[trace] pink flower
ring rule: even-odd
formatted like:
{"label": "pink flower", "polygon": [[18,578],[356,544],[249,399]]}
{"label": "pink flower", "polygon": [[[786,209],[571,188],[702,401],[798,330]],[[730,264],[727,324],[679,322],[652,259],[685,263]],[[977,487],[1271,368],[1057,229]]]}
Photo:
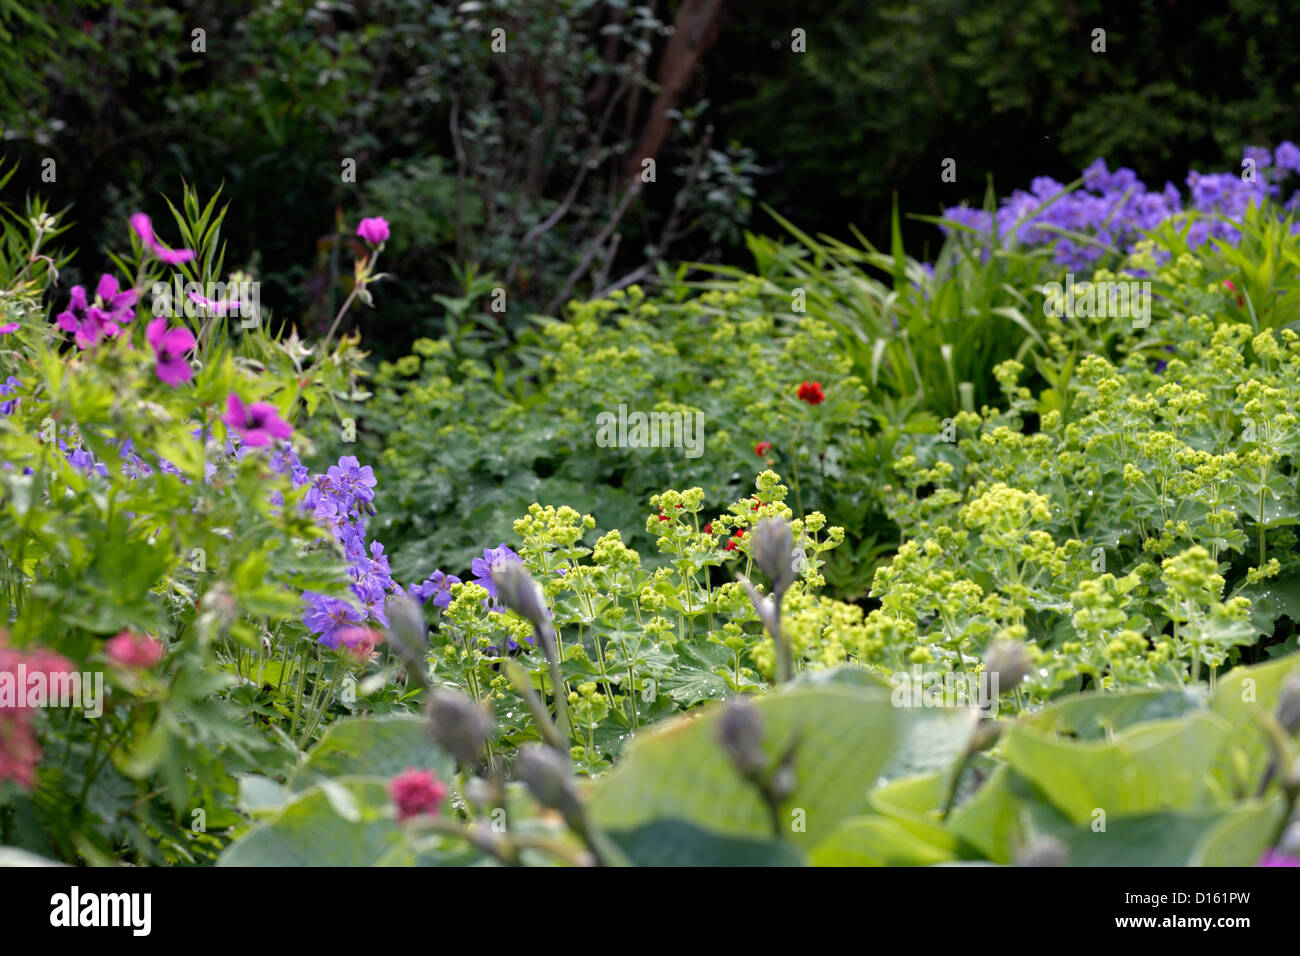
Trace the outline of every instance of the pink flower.
{"label": "pink flower", "polygon": [[11,323],[8,323],[0,327],[0,334],[9,334],[20,329],[20,323],[16,322]]}
{"label": "pink flower", "polygon": [[1300,867],[1300,858],[1288,855],[1274,849],[1270,849],[1263,854],[1256,865],[1264,867]]}
{"label": "pink flower", "polygon": [[130,631],[123,631],[106,642],[105,653],[110,661],[120,667],[131,669],[147,669],[156,664],[164,655],[165,649],[160,642],[146,635],[137,635]]}
{"label": "pink flower", "polygon": [[[1230,291],[1235,292],[1235,286],[1231,280],[1224,280],[1224,286]],[[1239,307],[1244,307],[1244,298],[1238,294],[1237,299]]]}
{"label": "pink flower", "polygon": [[232,393],[228,396],[227,411],[221,420],[240,435],[246,445],[255,447],[269,445],[275,438],[286,439],[292,434],[292,427],[280,418],[274,408],[269,404],[257,402],[246,407],[236,394]]}
{"label": "pink flower", "polygon": [[47,688],[53,686],[53,674],[75,672],[72,664],[58,654],[40,648],[29,651],[10,650],[6,645],[8,634],[0,630],[0,673],[14,675],[9,679],[17,686],[20,665],[25,671],[28,683],[14,687],[18,693],[12,702],[0,701],[0,781],[12,780],[24,788],[31,789],[36,785],[36,769],[41,757],[41,751],[32,722],[32,708],[28,706],[27,692],[31,676],[39,672],[45,675]]}
{"label": "pink flower", "polygon": [[240,303],[237,299],[217,300],[209,299],[195,292],[189,292],[189,299],[198,305],[208,310],[215,316],[225,316],[231,309],[240,307]]}
{"label": "pink flower", "polygon": [[170,250],[163,246],[157,239],[152,229],[150,217],[143,213],[136,213],[130,217],[130,224],[145,246],[153,255],[166,264],[175,265],[189,261],[195,258],[195,253],[189,249]]}
{"label": "pink flower", "polygon": [[89,302],[84,288],[78,285],[71,289],[68,309],[56,316],[56,322],[64,330],[73,333],[79,349],[93,348],[102,338],[113,338],[120,332],[119,324],[131,321],[138,295],[135,289],[120,290],[116,278],[108,274],[103,274],[97,286],[94,303]]}
{"label": "pink flower", "polygon": [[409,768],[389,781],[390,796],[397,807],[399,820],[405,820],[419,815],[435,813],[446,794],[446,787],[436,779],[431,771]]}
{"label": "pink flower", "polygon": [[364,662],[370,660],[375,651],[377,644],[383,640],[382,635],[375,631],[367,628],[350,627],[338,632],[337,636],[340,644],[348,653],[359,661]]}
{"label": "pink flower", "polygon": [[363,218],[357,228],[356,234],[372,245],[377,245],[388,240],[390,236],[390,230],[389,225],[385,219],[381,217]]}
{"label": "pink flower", "polygon": [[150,322],[146,329],[146,335],[157,356],[156,373],[159,379],[166,384],[175,386],[190,380],[193,375],[192,369],[183,356],[195,346],[195,339],[189,330],[183,327],[167,329],[167,318],[159,317]]}

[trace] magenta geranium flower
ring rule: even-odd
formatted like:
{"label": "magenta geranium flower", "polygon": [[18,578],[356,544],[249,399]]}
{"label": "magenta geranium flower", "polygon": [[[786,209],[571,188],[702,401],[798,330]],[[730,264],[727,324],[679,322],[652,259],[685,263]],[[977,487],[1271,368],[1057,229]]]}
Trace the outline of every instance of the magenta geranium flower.
{"label": "magenta geranium flower", "polygon": [[412,768],[407,769],[389,780],[389,791],[393,802],[397,807],[399,820],[405,820],[422,815],[436,813],[446,794],[446,786],[437,779],[431,771]]}
{"label": "magenta geranium flower", "polygon": [[195,292],[190,292],[188,297],[194,303],[208,310],[214,315],[219,317],[224,316],[232,309],[238,308],[241,304],[237,299],[213,300],[205,297]]}
{"label": "magenta geranium flower", "polygon": [[1300,857],[1291,856],[1274,849],[1270,849],[1263,854],[1256,865],[1263,867],[1300,867]]}
{"label": "magenta geranium flower", "polygon": [[102,338],[115,338],[120,330],[119,325],[132,319],[138,294],[135,289],[121,290],[115,277],[105,273],[97,284],[94,302],[89,302],[85,289],[81,286],[74,286],[70,292],[70,300],[68,308],[56,317],[57,324],[66,331],[72,333],[79,348],[84,350],[95,346]]}
{"label": "magenta geranium flower", "polygon": [[157,356],[156,373],[159,379],[166,384],[175,386],[190,380],[193,375],[192,369],[183,356],[195,346],[195,339],[189,330],[183,327],[167,329],[167,318],[161,317],[153,320],[147,326],[146,335]]}
{"label": "magenta geranium flower", "polygon": [[236,431],[248,446],[263,446],[271,444],[274,439],[287,439],[292,433],[292,428],[288,423],[280,419],[275,409],[269,404],[258,402],[245,406],[236,394],[232,393],[228,396],[227,411],[221,420],[228,426]]}
{"label": "magenta geranium flower", "polygon": [[158,241],[152,229],[150,216],[143,213],[136,213],[130,217],[130,224],[143,243],[158,259],[169,265],[176,265],[193,259],[196,254],[192,251],[187,249],[169,250]]}
{"label": "magenta geranium flower", "polygon": [[388,240],[390,236],[390,230],[389,225],[385,219],[381,217],[363,218],[358,226],[356,234],[372,245],[377,245]]}
{"label": "magenta geranium flower", "polygon": [[20,329],[20,323],[16,322],[12,322],[4,325],[0,326],[0,334],[9,334]]}

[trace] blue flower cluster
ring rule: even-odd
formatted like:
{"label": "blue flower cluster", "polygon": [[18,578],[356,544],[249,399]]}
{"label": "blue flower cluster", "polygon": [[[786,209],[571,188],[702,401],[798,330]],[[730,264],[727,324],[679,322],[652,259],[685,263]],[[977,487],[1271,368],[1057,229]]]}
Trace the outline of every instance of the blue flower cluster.
{"label": "blue flower cluster", "polygon": [[384,625],[388,623],[384,605],[388,595],[400,589],[394,582],[381,542],[366,540],[366,520],[375,513],[372,504],[376,479],[370,466],[362,466],[354,456],[343,456],[323,474],[312,474],[301,462],[290,444],[284,443],[272,451],[269,467],[276,473],[289,476],[293,488],[309,486],[302,504],[318,522],[330,530],[349,563],[350,584],[356,603],[312,592],[305,592],[303,622],[325,647],[338,649],[342,630],[362,625],[368,615]]}
{"label": "blue flower cluster", "polygon": [[[323,474],[311,474],[287,442],[273,450],[269,465],[277,474],[288,475],[294,488],[309,486],[302,503],[322,525],[329,528],[349,563],[350,586],[355,602],[312,592],[304,593],[304,624],[327,648],[338,649],[344,631],[363,625],[369,617],[387,626],[386,603],[389,596],[404,591],[394,579],[381,541],[366,539],[366,520],[375,514],[373,503],[376,480],[371,466],[361,466],[356,456],[343,456]],[[461,580],[437,569],[425,582],[410,585],[405,592],[416,602],[445,608],[451,600],[450,587]]]}
{"label": "blue flower cluster", "polygon": [[[996,224],[998,237],[1011,237],[1024,246],[1052,245],[1056,263],[1079,271],[1094,265],[1112,249],[1132,252],[1145,231],[1188,209],[1238,219],[1251,204],[1280,197],[1280,183],[1290,173],[1300,173],[1300,147],[1285,141],[1273,151],[1256,147],[1246,148],[1242,166],[1255,170],[1253,178],[1231,173],[1203,174],[1193,170],[1186,176],[1187,200],[1171,182],[1158,192],[1150,190],[1128,167],[1111,172],[1100,158],[1083,170],[1083,186],[1066,194],[1064,185],[1046,176],[1033,179],[1029,191],[1017,190],[1004,200],[995,214],[963,206],[946,209],[943,220],[990,236]],[[1240,233],[1228,222],[1206,218],[1193,223],[1187,239],[1194,248],[1212,237],[1235,243]],[[1299,191],[1285,204],[1289,212],[1300,200]],[[1093,242],[1062,235],[1062,231],[1080,234]],[[940,226],[947,235],[957,230],[950,226]]]}

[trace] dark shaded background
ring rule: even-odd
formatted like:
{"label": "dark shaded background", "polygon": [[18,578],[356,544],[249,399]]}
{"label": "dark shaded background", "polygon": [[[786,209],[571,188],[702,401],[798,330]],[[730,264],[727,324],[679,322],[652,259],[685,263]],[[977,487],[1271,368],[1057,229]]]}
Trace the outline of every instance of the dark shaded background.
{"label": "dark shaded background", "polygon": [[[567,295],[591,295],[661,261],[710,260],[748,264],[742,231],[780,232],[757,203],[767,202],[805,230],[845,236],[851,222],[877,243],[886,242],[892,193],[906,212],[932,214],[958,201],[980,202],[991,177],[1001,195],[1043,174],[1068,182],[1094,157],[1134,168],[1149,185],[1182,184],[1188,169],[1236,169],[1243,144],[1271,145],[1296,135],[1294,105],[1300,92],[1300,25],[1293,3],[1055,2],[972,3],[950,0],[868,4],[853,0],[723,2],[700,35],[705,48],[674,111],[656,182],[629,202],[615,230],[602,236],[623,195],[625,164],[657,105],[655,84],[671,42],[664,27],[710,5],[702,0],[645,4],[544,0],[447,4],[399,0],[364,2],[50,2],[33,9],[19,0],[0,0],[0,119],[5,157],[22,165],[1,198],[20,210],[26,194],[38,190],[76,221],[64,242],[76,250],[65,285],[104,267],[103,247],[125,245],[125,216],[141,207],[166,224],[163,193],[176,202],[183,179],[229,200],[227,269],[243,266],[263,280],[262,303],[301,326],[322,327],[347,292],[352,259],[345,238],[363,215],[386,215],[394,224],[381,309],[356,315],[371,349],[399,353],[412,338],[477,323],[503,341],[530,310],[556,309]],[[563,203],[584,163],[589,167],[578,196],[557,227],[526,247],[521,237]],[[940,237],[932,225],[908,220],[904,236],[913,255],[933,255]],[[488,289],[507,288],[509,318],[487,312]],[[358,159],[358,183],[340,182],[340,156]],[[507,55],[488,50],[493,27],[507,30]],[[957,182],[942,183],[939,167],[946,156],[957,160]],[[806,30],[807,53],[790,52],[794,28]],[[57,181],[41,182],[41,161],[57,161]],[[1106,30],[1106,53],[1091,52],[1095,28]],[[194,28],[205,30],[206,53],[191,50]]]}

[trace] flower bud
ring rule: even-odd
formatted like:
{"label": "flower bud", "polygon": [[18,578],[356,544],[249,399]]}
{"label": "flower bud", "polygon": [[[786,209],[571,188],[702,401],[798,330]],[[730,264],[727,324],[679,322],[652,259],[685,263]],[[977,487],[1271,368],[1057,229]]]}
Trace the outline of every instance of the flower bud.
{"label": "flower bud", "polygon": [[538,802],[545,807],[559,811],[568,820],[575,819],[580,813],[580,805],[570,777],[569,767],[564,757],[552,748],[532,745],[522,749],[516,764],[516,774],[525,784]]}
{"label": "flower bud", "polygon": [[997,689],[999,694],[1011,691],[1022,682],[1030,668],[1030,661],[1023,645],[1012,641],[997,641],[990,646],[985,654],[984,663],[986,672],[997,677]]}
{"label": "flower bud", "polygon": [[1283,779],[1283,785],[1289,790],[1295,791],[1300,789],[1300,757],[1297,757],[1291,764],[1289,771]]}
{"label": "flower bud", "polygon": [[389,621],[387,632],[388,643],[396,651],[404,666],[405,673],[423,687],[428,688],[430,683],[426,667],[425,655],[427,650],[428,628],[419,605],[404,594],[396,593],[388,597],[386,610]]}
{"label": "flower bud", "polygon": [[779,599],[794,581],[793,540],[790,524],[782,518],[765,518],[759,522],[752,532],[751,546],[754,562],[771,582],[773,594]]}
{"label": "flower bud", "polygon": [[740,581],[746,591],[759,618],[765,629],[775,638],[779,631],[780,621],[778,611],[775,603],[771,598],[761,595],[755,587],[746,579],[742,577]]}
{"label": "flower bud", "polygon": [[1067,862],[1068,850],[1066,846],[1054,837],[1044,835],[1035,839],[1016,856],[1015,865],[1026,867],[1056,867],[1065,866]]}
{"label": "flower bud", "polygon": [[532,579],[521,561],[508,561],[491,571],[493,581],[497,589],[500,600],[508,607],[532,623],[536,630],[541,631],[549,628],[549,613],[541,589]]}
{"label": "flower bud", "polygon": [[762,722],[756,706],[745,697],[736,697],[724,706],[718,724],[718,735],[719,743],[741,775],[747,778],[760,774],[766,769],[767,759],[761,747],[762,733]]}
{"label": "flower bud", "polygon": [[1278,722],[1289,736],[1294,735],[1300,727],[1300,668],[1291,671],[1283,684],[1279,693],[1275,715]]}
{"label": "flower bud", "polygon": [[492,732],[492,722],[485,708],[476,705],[466,696],[458,692],[441,689],[431,693],[428,707],[429,729],[432,737],[439,746],[463,765],[472,765],[477,763],[484,744]]}
{"label": "flower bud", "polygon": [[422,656],[427,640],[428,629],[419,605],[404,594],[394,592],[386,601],[386,611],[389,621],[389,631],[398,639],[395,645],[409,656]]}

